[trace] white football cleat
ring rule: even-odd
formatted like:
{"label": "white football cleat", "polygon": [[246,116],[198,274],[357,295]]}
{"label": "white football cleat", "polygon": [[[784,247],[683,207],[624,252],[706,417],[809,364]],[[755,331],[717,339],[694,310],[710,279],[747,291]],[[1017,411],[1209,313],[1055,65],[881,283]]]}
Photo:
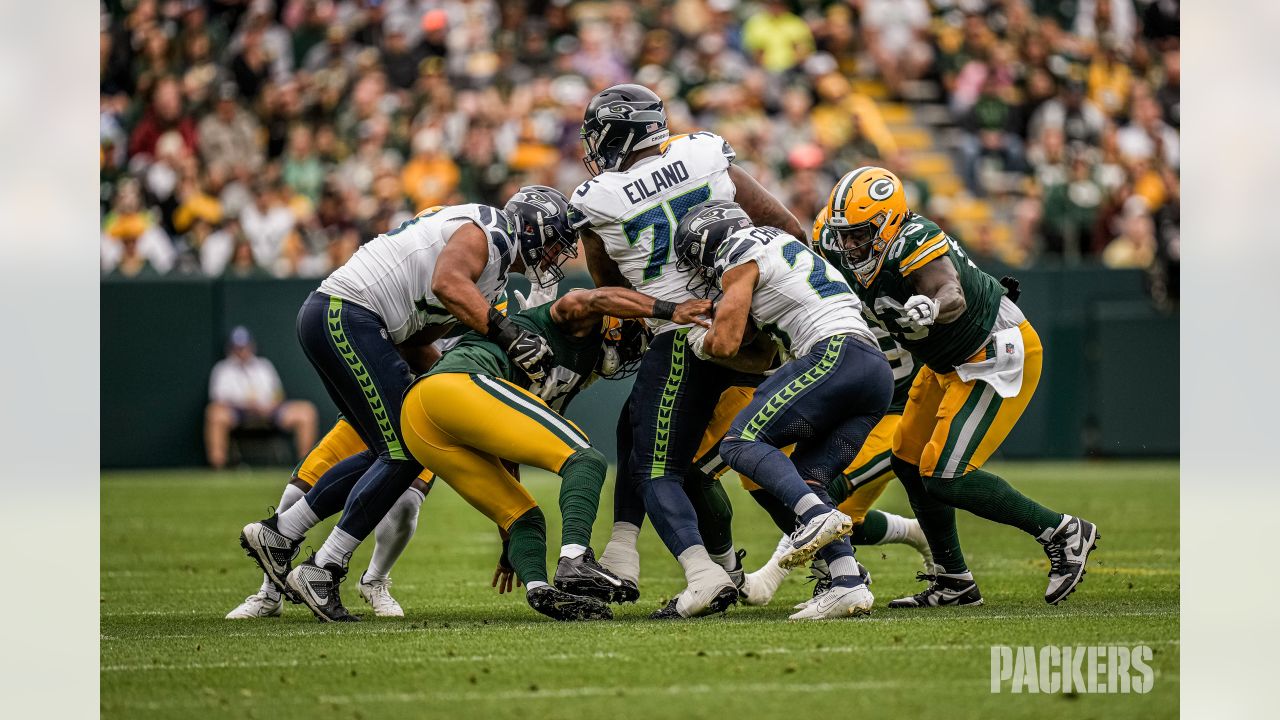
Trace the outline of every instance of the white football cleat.
{"label": "white football cleat", "polygon": [[851,517],[835,508],[828,512],[815,517],[791,534],[788,548],[779,559],[779,566],[785,569],[793,569],[808,563],[822,547],[842,537],[848,536],[852,532],[853,522]]}
{"label": "white football cleat", "polygon": [[245,601],[232,610],[226,615],[224,619],[249,619],[269,617],[278,617],[282,615],[283,600],[280,595],[272,595],[262,592],[246,597]]}
{"label": "white football cleat", "polygon": [[760,569],[745,576],[744,583],[741,589],[741,599],[746,605],[757,606],[768,605],[783,581],[789,574],[789,570],[781,568],[778,564],[778,560],[784,552],[790,549],[790,537],[784,534],[780,539],[774,553],[766,563]]}
{"label": "white football cleat", "polygon": [[870,614],[874,601],[874,597],[864,582],[852,587],[837,585],[811,600],[807,605],[788,618],[794,620],[810,620],[833,619]]}
{"label": "white football cleat", "polygon": [[388,591],[392,581],[388,578],[367,581],[363,573],[357,586],[359,593],[372,608],[377,617],[404,617],[404,612],[401,606]]}

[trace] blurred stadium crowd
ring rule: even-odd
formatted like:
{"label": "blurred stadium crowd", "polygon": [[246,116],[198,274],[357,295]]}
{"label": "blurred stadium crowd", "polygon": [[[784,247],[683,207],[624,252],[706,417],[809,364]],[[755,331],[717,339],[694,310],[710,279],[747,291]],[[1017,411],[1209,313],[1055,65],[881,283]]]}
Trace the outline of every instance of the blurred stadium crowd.
{"label": "blurred stadium crowd", "polygon": [[322,276],[344,261],[361,243],[431,205],[474,201],[500,205],[518,185],[535,181],[568,190],[586,178],[577,134],[585,104],[594,92],[619,81],[646,84],[667,99],[673,132],[710,128],[732,143],[742,163],[807,223],[843,171],[870,161],[893,169],[908,182],[912,206],[938,220],[980,257],[1008,265],[1086,261],[1151,270],[1160,293],[1176,296],[1178,252],[1179,39],[1178,0],[847,0],[831,2],[708,0],[639,0],[499,2],[492,0],[112,0],[102,3],[100,85],[102,268],[106,275]]}

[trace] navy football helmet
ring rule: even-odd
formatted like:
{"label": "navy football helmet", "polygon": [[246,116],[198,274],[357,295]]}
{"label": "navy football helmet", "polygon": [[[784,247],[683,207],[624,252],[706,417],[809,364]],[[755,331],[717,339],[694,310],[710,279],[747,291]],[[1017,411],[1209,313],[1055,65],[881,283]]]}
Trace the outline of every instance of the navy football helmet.
{"label": "navy football helmet", "polygon": [[541,185],[528,185],[516,192],[504,207],[504,212],[512,219],[519,253],[525,265],[525,277],[544,288],[555,286],[565,276],[561,266],[570,258],[578,256],[577,235],[568,222],[568,200],[559,190]]}
{"label": "navy football helmet", "polygon": [[702,291],[704,298],[717,286],[715,263],[716,253],[725,239],[738,230],[753,226],[751,219],[737,203],[721,200],[712,200],[691,207],[680,221],[675,234],[675,249],[677,260],[677,269],[682,271],[693,270],[693,275],[686,287],[692,292]]}
{"label": "navy football helmet", "polygon": [[632,152],[660,144],[668,139],[669,134],[663,101],[653,92],[644,86],[633,84],[619,84],[606,89],[594,96],[587,107],[580,135],[584,148],[584,163],[592,176],[620,169]]}

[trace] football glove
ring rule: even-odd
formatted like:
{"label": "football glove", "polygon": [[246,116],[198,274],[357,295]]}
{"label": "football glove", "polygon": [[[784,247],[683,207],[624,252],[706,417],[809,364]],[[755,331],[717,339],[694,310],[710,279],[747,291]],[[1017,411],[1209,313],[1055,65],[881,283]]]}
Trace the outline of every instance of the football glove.
{"label": "football glove", "polygon": [[525,331],[495,309],[489,308],[489,326],[486,336],[500,346],[511,360],[519,366],[534,383],[541,382],[554,366],[554,356],[548,342],[539,335]]}
{"label": "football glove", "polygon": [[557,299],[558,295],[558,285],[553,285],[546,288],[541,287],[538,283],[531,283],[529,294],[526,296],[516,289],[512,293],[516,300],[519,311],[533,307],[537,307]]}
{"label": "football glove", "polygon": [[928,326],[933,325],[938,315],[939,303],[932,298],[924,295],[916,295],[911,297],[904,303],[903,308],[908,319],[920,326]]}

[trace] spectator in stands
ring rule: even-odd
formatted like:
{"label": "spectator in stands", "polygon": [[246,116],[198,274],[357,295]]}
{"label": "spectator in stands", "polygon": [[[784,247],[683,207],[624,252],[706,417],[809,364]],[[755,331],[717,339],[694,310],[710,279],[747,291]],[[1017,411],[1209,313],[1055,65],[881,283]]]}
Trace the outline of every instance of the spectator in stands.
{"label": "spectator in stands", "polygon": [[1134,196],[1124,206],[1121,234],[1113,239],[1106,247],[1102,254],[1102,261],[1108,268],[1119,268],[1147,269],[1152,266],[1156,256],[1156,244],[1153,221],[1144,202],[1140,197]]}
{"label": "spectator in stands", "polygon": [[205,443],[208,462],[215,470],[227,467],[230,435],[236,429],[273,430],[293,434],[297,458],[303,457],[315,445],[317,429],[317,410],[311,402],[304,400],[286,400],[280,377],[270,361],[257,355],[254,340],[246,327],[236,326],[229,336],[226,358],[215,364],[210,377],[209,400],[205,415]]}
{"label": "spectator in stands", "polygon": [[218,86],[213,112],[205,116],[198,125],[200,156],[206,164],[223,164],[237,170],[242,168],[251,172],[256,171],[263,162],[263,154],[259,142],[260,126],[256,118],[238,104],[236,84],[226,81]]}
{"label": "spectator in stands", "polygon": [[157,81],[152,92],[151,101],[142,119],[133,130],[129,143],[130,156],[149,159],[154,156],[157,144],[164,135],[171,132],[176,133],[187,150],[194,153],[198,145],[198,131],[194,118],[184,110],[179,82],[172,76],[164,76]]}
{"label": "spectator in stands", "polygon": [[[1062,252],[1068,200],[1102,190],[1093,228],[1078,231],[1081,258],[1094,258],[1119,234],[1123,204],[1135,194],[1175,232],[1177,175],[1180,77],[1177,0],[858,0],[822,3],[722,0],[524,4],[511,1],[226,0],[176,3],[142,2],[105,4],[100,36],[100,212],[103,219],[103,272],[122,276],[199,270],[211,276],[295,275],[322,272],[347,251],[354,230],[358,243],[432,203],[500,202],[511,183],[541,182],[568,189],[585,179],[578,133],[584,105],[594,91],[611,82],[640,82],[665,97],[673,133],[710,128],[732,142],[741,165],[798,208],[809,204],[800,194],[813,180],[871,160],[896,170],[907,184],[948,203],[952,232],[973,238],[998,257],[1035,259],[1033,251]],[[795,165],[792,151],[813,145],[823,158],[820,168]],[[131,183],[137,209],[119,212],[120,189]],[[278,191],[255,192],[282,179]]]}
{"label": "spectator in stands", "polygon": [[929,69],[933,54],[927,34],[931,17],[928,3],[923,0],[866,0],[862,4],[862,30],[864,41],[877,69],[894,96],[902,97],[905,82],[919,78]]}
{"label": "spectator in stands", "polygon": [[780,0],[767,0],[764,11],[753,14],[743,26],[743,45],[753,56],[759,65],[770,73],[779,74],[785,73],[795,68],[814,51],[814,39],[807,23],[799,17],[789,11],[787,3]]}

